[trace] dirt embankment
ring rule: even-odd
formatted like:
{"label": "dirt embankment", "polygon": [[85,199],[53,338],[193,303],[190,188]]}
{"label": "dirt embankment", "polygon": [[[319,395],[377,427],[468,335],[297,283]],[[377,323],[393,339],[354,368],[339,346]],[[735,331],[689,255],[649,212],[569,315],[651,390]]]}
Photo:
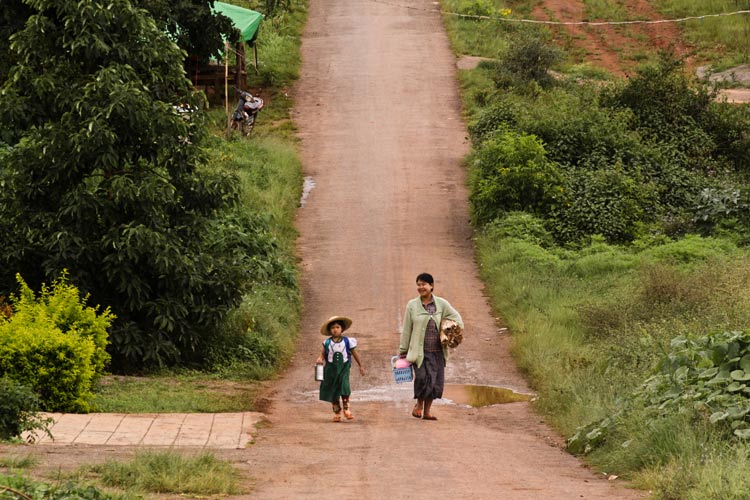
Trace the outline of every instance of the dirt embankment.
{"label": "dirt embankment", "polygon": [[[615,75],[625,76],[636,67],[641,56],[652,52],[656,49],[671,50],[679,57],[686,57],[688,65],[693,64],[690,57],[691,49],[681,38],[679,26],[674,23],[654,24],[604,25],[575,25],[551,26],[558,42],[566,46],[577,59],[603,68]],[[588,19],[585,13],[585,8],[582,0],[544,0],[534,10],[534,15],[537,19],[561,22],[604,21],[600,19]],[[645,0],[630,1],[618,4],[627,11],[627,20],[656,20],[664,18]]]}

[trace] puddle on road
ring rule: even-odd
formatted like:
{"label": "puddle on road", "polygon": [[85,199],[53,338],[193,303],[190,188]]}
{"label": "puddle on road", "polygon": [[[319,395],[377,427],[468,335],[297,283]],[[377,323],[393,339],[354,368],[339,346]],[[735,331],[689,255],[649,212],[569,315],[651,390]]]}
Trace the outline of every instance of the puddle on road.
{"label": "puddle on road", "polygon": [[518,393],[506,388],[491,386],[465,385],[458,385],[446,384],[444,388],[443,399],[448,399],[457,404],[466,405],[474,407],[482,407],[497,404],[501,404],[525,401],[531,400],[533,396],[528,394]]}
{"label": "puddle on road", "polygon": [[[492,405],[528,401],[532,399],[534,395],[519,393],[505,387],[473,385],[445,384],[442,400],[436,400],[436,404],[451,404],[469,406],[476,408]],[[380,386],[359,390],[355,389],[352,393],[352,401],[359,402],[394,402],[410,406],[413,402],[413,387],[411,383]],[[298,402],[318,400],[318,389],[300,393],[302,399]]]}
{"label": "puddle on road", "polygon": [[307,198],[310,192],[316,185],[315,180],[310,176],[304,177],[303,190],[300,201],[300,207],[304,207],[306,203]]}

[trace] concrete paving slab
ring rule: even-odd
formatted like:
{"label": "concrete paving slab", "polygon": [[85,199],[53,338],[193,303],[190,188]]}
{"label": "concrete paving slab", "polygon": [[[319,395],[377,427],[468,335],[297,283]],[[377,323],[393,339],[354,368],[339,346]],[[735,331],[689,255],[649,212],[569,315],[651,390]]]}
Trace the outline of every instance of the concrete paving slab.
{"label": "concrete paving slab", "polygon": [[187,446],[191,447],[198,446],[204,446],[208,441],[213,423],[214,414],[188,414],[175,441],[175,446]]}
{"label": "concrete paving slab", "polygon": [[106,443],[109,445],[121,445],[132,446],[139,445],[151,426],[154,419],[154,415],[137,415],[126,415]]}
{"label": "concrete paving slab", "polygon": [[239,441],[239,437],[242,431],[242,425],[243,421],[242,414],[218,414],[214,416],[211,432],[208,438],[207,446],[218,448],[233,448],[238,447]]}
{"label": "concrete paving slab", "polygon": [[177,437],[187,415],[188,414],[157,414],[149,430],[144,437],[141,444],[148,446],[170,446],[174,444]]}
{"label": "concrete paving slab", "polygon": [[235,413],[203,414],[72,414],[49,413],[42,416],[52,418],[54,423],[49,427],[54,439],[38,433],[34,445],[49,446],[82,445],[178,447],[192,447],[220,449],[230,449],[245,448],[252,439],[256,429],[255,425],[265,417],[262,413],[252,412],[239,412]]}

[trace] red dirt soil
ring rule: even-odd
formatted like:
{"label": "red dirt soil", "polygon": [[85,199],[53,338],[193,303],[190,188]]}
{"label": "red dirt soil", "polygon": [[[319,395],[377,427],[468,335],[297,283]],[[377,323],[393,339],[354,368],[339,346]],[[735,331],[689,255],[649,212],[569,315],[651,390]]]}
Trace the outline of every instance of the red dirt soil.
{"label": "red dirt soil", "polygon": [[[691,48],[681,40],[680,29],[676,23],[661,23],[659,24],[639,24],[614,26],[566,25],[552,28],[559,43],[567,46],[574,53],[579,51],[581,60],[603,68],[615,75],[625,76],[638,64],[637,55],[652,52],[656,49],[673,50],[678,57],[687,57],[687,65],[691,65],[690,54]],[[534,10],[534,17],[538,19],[562,22],[597,21],[605,21],[601,19],[585,19],[585,9],[582,0],[544,0]],[[628,20],[658,20],[663,18],[646,0],[636,0],[620,3],[628,12]]]}

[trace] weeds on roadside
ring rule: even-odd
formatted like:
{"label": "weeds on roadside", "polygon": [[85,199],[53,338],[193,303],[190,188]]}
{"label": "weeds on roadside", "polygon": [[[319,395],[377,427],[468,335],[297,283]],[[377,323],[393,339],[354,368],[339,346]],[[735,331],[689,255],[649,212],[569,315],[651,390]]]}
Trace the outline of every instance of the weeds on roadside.
{"label": "weeds on roadside", "polygon": [[108,461],[104,463],[83,467],[81,473],[94,473],[103,484],[125,490],[147,493],[174,493],[196,495],[231,495],[241,493],[239,474],[228,462],[218,459],[210,453],[204,453],[194,456],[184,456],[174,452],[140,452],[130,462]]}
{"label": "weeds on roadside", "polygon": [[14,454],[8,456],[0,457],[0,468],[5,468],[10,470],[31,468],[35,466],[39,463],[39,459],[31,454],[24,455],[24,456]]}

